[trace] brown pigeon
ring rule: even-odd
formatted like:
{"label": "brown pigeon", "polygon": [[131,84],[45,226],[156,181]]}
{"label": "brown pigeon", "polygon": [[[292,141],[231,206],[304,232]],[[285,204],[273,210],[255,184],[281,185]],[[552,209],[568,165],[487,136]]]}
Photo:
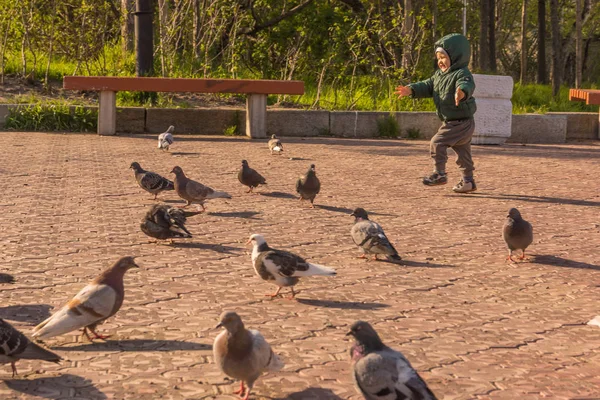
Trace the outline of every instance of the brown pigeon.
{"label": "brown pigeon", "polygon": [[[274,352],[261,334],[255,330],[247,330],[238,314],[231,311],[222,313],[217,328],[222,327],[226,328],[215,339],[213,346],[213,354],[215,362],[221,371],[230,377],[241,381],[240,390],[235,393],[247,400],[255,382],[264,372],[281,370],[284,364]],[[245,383],[248,388],[243,388]]]}
{"label": "brown pigeon", "polygon": [[272,156],[274,151],[276,154],[281,155],[283,151],[283,147],[281,142],[279,138],[278,138],[274,133],[268,143],[268,146]]}
{"label": "brown pigeon", "polygon": [[88,330],[98,339],[105,339],[111,336],[99,335],[95,330],[97,326],[116,313],[122,305],[124,297],[124,275],[130,268],[139,268],[132,257],[122,257],[112,267],[106,270],[85,287],[60,310],[34,328],[34,332],[32,336],[38,339],[45,339],[61,335],[79,329],[83,328],[83,334],[91,341]]}
{"label": "brown pigeon", "polygon": [[402,353],[392,349],[383,343],[377,333],[368,322],[356,321],[346,335],[352,335],[356,340],[350,351],[353,369],[352,373],[356,386],[366,400],[395,400],[399,399],[414,400],[436,400],[436,397]]}
{"label": "brown pigeon", "polygon": [[513,261],[512,256],[512,252],[519,249],[522,251],[521,260],[525,259],[525,249],[533,242],[533,229],[531,224],[527,221],[523,219],[519,211],[515,208],[511,208],[508,213],[506,221],[503,227],[503,236],[508,248],[508,253],[507,260]]}
{"label": "brown pigeon", "polygon": [[200,204],[204,212],[205,208],[203,204],[207,199],[220,198],[225,198],[230,199],[231,197],[228,193],[214,190],[211,188],[188,178],[184,173],[181,167],[175,166],[171,172],[175,174],[174,184],[176,192],[183,199],[188,203],[183,207],[186,207],[194,203]]}
{"label": "brown pigeon", "polygon": [[141,230],[147,235],[153,238],[163,240],[175,238],[191,238],[192,234],[186,229],[185,224],[187,217],[199,214],[201,212],[188,212],[178,208],[163,204],[156,204],[151,207],[142,220],[140,226]]}
{"label": "brown pigeon", "polygon": [[12,376],[17,375],[16,362],[21,359],[40,360],[59,363],[63,358],[31,341],[22,333],[15,328],[10,324],[2,319],[0,319],[0,364],[10,363],[12,368]]}
{"label": "brown pigeon", "polygon": [[296,190],[300,195],[300,201],[305,200],[310,200],[311,204],[311,208],[314,208],[314,200],[316,196],[320,190],[320,182],[316,175],[315,169],[315,165],[312,164],[306,174],[300,177],[297,181],[296,186]]}
{"label": "brown pigeon", "polygon": [[248,193],[252,192],[253,188],[257,187],[262,184],[263,185],[267,183],[265,178],[259,173],[248,165],[248,163],[246,160],[242,160],[242,164],[241,168],[238,173],[238,180],[244,185],[249,187]]}

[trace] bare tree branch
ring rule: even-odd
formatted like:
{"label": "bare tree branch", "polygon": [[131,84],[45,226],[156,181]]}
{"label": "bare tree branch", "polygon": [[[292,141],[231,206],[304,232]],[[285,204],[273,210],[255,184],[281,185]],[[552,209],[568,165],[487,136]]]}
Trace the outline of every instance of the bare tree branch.
{"label": "bare tree branch", "polygon": [[[252,36],[261,31],[268,28],[273,26],[285,19],[290,17],[298,13],[313,2],[313,0],[306,0],[305,2],[300,4],[286,12],[268,21],[261,24],[257,22],[255,17],[256,24],[252,29],[248,29],[242,30],[241,34]],[[252,10],[252,14],[254,18],[255,15],[253,9]],[[249,7],[252,8],[252,2]]]}

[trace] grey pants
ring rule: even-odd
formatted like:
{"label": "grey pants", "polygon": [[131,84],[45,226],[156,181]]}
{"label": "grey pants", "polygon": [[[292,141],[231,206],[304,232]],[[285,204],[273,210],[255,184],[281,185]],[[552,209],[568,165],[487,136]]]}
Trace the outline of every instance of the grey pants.
{"label": "grey pants", "polygon": [[464,178],[473,176],[474,165],[471,155],[471,140],[475,126],[474,119],[471,119],[456,121],[445,121],[431,140],[430,145],[430,150],[431,156],[435,163],[435,169],[439,172],[445,172],[446,163],[448,158],[447,151],[449,146],[456,152],[457,156],[456,162]]}

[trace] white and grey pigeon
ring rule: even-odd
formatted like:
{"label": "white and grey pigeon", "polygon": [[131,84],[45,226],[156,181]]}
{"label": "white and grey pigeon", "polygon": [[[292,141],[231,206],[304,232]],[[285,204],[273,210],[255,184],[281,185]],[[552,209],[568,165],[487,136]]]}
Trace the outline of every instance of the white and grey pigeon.
{"label": "white and grey pigeon", "polygon": [[366,400],[436,400],[436,397],[403,354],[383,344],[379,336],[369,323],[362,321],[356,321],[346,335],[352,335],[356,340],[350,351],[352,363],[352,372],[355,384]]}
{"label": "white and grey pigeon", "polygon": [[[221,314],[217,328],[222,327],[226,328],[216,338],[213,344],[213,354],[215,362],[221,371],[232,378],[240,380],[240,390],[235,392],[247,400],[255,382],[264,372],[273,372],[281,370],[284,364],[273,351],[259,331],[246,329],[241,319],[237,313],[230,311]],[[247,390],[243,385],[246,384]]]}
{"label": "white and grey pigeon", "polygon": [[139,186],[146,191],[154,195],[154,200],[157,200],[157,195],[163,191],[175,190],[174,183],[158,174],[153,172],[144,170],[138,162],[132,162],[129,169],[133,169],[136,180]]}
{"label": "white and grey pigeon", "polygon": [[58,363],[63,359],[60,356],[48,350],[29,340],[24,334],[2,319],[0,319],[0,364],[10,363],[12,368],[12,376],[17,375],[16,362],[21,359],[41,360]]}
{"label": "white and grey pigeon", "polygon": [[512,252],[516,250],[521,250],[522,254],[520,258],[522,261],[525,257],[525,250],[533,241],[533,229],[531,224],[527,221],[523,219],[519,211],[515,208],[511,208],[508,213],[507,218],[503,227],[503,236],[508,248],[508,253],[507,260],[513,261],[512,256]]}
{"label": "white and grey pigeon", "polygon": [[373,260],[377,260],[379,254],[384,255],[389,262],[400,263],[401,259],[393,245],[389,241],[382,227],[376,222],[369,220],[367,211],[362,208],[356,208],[351,215],[355,217],[355,222],[351,229],[351,236],[355,244],[364,252],[360,258],[365,258],[369,254],[373,255]]}
{"label": "white and grey pigeon", "polygon": [[110,337],[101,335],[96,332],[96,327],[110,317],[117,313],[122,305],[124,298],[124,286],[123,277],[130,268],[139,268],[132,257],[121,257],[113,266],[107,269],[86,286],[65,305],[58,311],[34,328],[33,337],[41,340],[61,335],[82,328],[84,333],[91,342],[88,330],[98,339],[105,339]]}
{"label": "white and grey pigeon", "polygon": [[295,294],[293,286],[298,283],[300,277],[318,275],[332,276],[336,274],[335,270],[326,266],[310,263],[301,257],[290,252],[274,249],[268,246],[263,236],[258,234],[252,234],[246,244],[253,244],[252,259],[253,266],[257,275],[265,281],[269,281],[278,286],[277,291],[273,294],[266,296],[275,297],[279,294],[282,287],[290,287],[292,294],[290,299],[294,298]]}
{"label": "white and grey pigeon", "polygon": [[272,155],[274,152],[280,156],[283,151],[283,146],[279,138],[278,138],[274,133],[268,143],[268,146]]}
{"label": "white and grey pigeon", "polygon": [[174,126],[170,125],[166,132],[162,133],[158,136],[158,148],[162,150],[169,150],[169,146],[174,143],[174,139],[172,134],[174,130]]}

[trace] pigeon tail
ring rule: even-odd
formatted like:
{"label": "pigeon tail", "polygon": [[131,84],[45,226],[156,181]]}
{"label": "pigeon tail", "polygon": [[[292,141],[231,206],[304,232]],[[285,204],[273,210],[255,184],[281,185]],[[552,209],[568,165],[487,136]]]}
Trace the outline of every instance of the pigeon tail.
{"label": "pigeon tail", "polygon": [[283,149],[279,146],[275,146],[273,149],[273,151],[282,152],[283,152]]}
{"label": "pigeon tail", "polygon": [[219,191],[214,191],[214,192],[207,195],[206,197],[207,199],[218,198],[222,198],[231,199],[232,197],[228,193]]}
{"label": "pigeon tail", "polygon": [[302,276],[308,276],[319,275],[332,276],[336,275],[336,271],[334,269],[321,265],[316,264],[308,263],[309,268],[304,271],[296,270],[293,276],[297,277]]}
{"label": "pigeon tail", "polygon": [[386,255],[386,257],[389,262],[396,263],[401,263],[402,258],[397,254],[392,254],[394,255]]}
{"label": "pigeon tail", "polygon": [[42,347],[35,343],[30,342],[27,347],[23,352],[19,354],[19,359],[24,359],[41,360],[58,363],[63,359],[60,356]]}
{"label": "pigeon tail", "polygon": [[66,306],[35,327],[32,336],[33,337],[39,340],[47,339],[64,334],[88,325],[89,321],[87,321],[83,318],[80,319],[85,322],[81,322],[77,316],[70,316],[68,313],[68,306]]}
{"label": "pigeon tail", "polygon": [[272,372],[276,372],[281,370],[285,365],[283,361],[271,350],[270,358],[266,367],[266,370]]}

